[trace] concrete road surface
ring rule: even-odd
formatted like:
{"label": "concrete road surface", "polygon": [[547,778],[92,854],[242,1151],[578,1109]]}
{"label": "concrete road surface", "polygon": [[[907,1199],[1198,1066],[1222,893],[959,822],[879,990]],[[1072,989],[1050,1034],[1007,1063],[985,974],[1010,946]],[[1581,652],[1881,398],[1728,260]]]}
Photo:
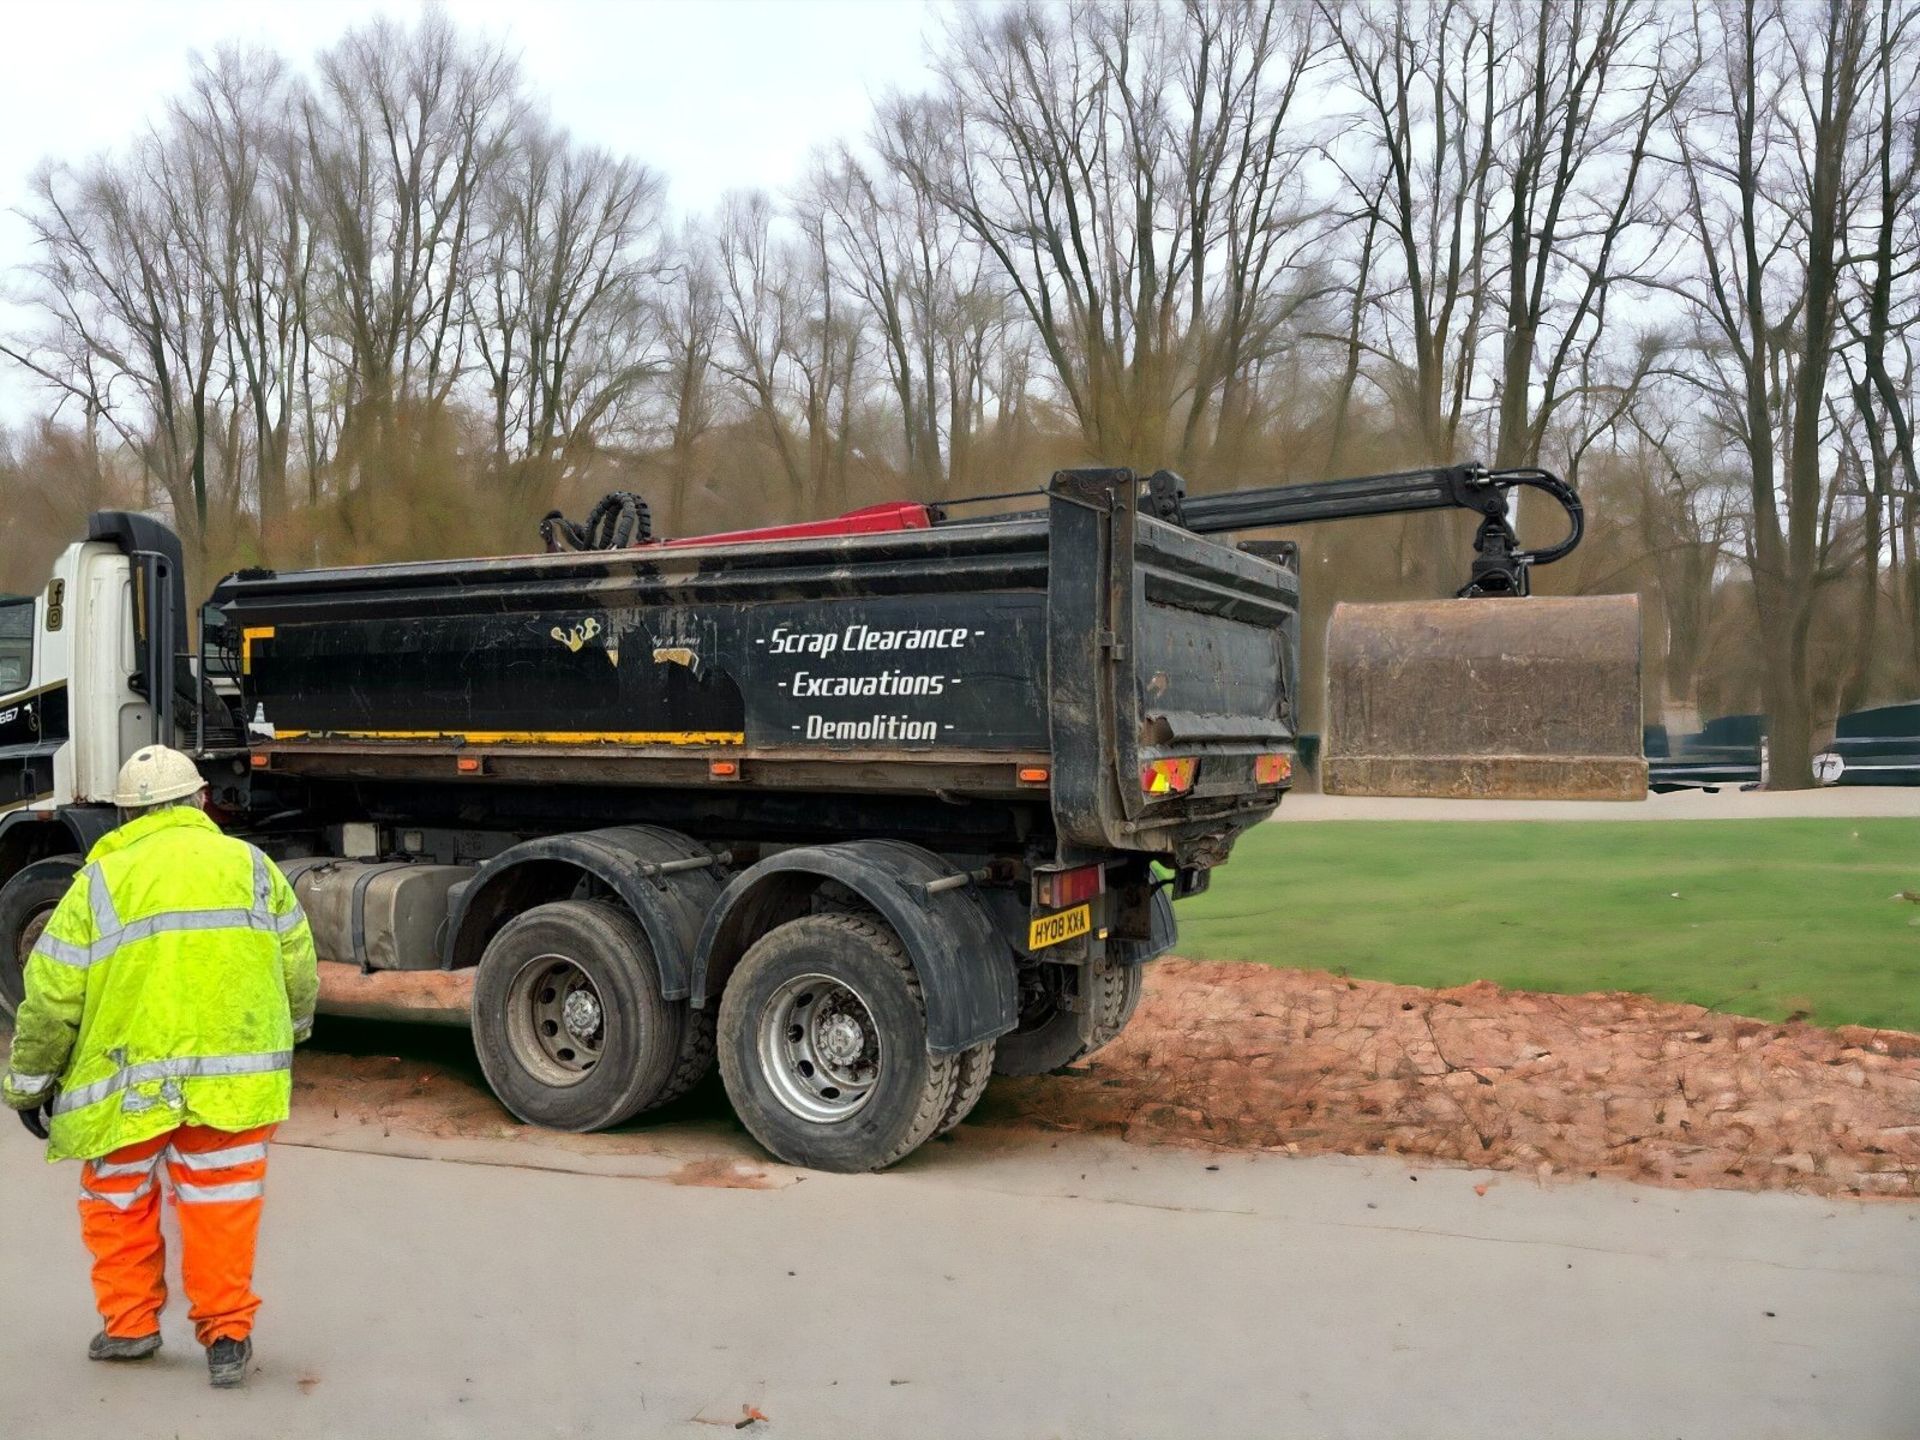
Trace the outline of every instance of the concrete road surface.
{"label": "concrete road surface", "polygon": [[178,1312],[156,1362],[114,1369],[81,1358],[93,1325],[73,1207],[76,1169],[38,1164],[22,1135],[0,1136],[1,1434],[12,1440],[262,1437],[694,1437],[732,1433],[751,1407],[769,1418],[739,1433],[802,1437],[1529,1437],[1897,1437],[1920,1435],[1920,1207],[1526,1180],[1373,1161],[1212,1156],[1091,1141],[936,1145],[891,1175],[850,1178],[782,1170],[719,1132],[644,1155],[575,1154],[561,1141],[381,1139],[377,1125],[332,1138],[443,1158],[279,1147],[269,1183],[257,1369],[244,1392],[215,1394]]}

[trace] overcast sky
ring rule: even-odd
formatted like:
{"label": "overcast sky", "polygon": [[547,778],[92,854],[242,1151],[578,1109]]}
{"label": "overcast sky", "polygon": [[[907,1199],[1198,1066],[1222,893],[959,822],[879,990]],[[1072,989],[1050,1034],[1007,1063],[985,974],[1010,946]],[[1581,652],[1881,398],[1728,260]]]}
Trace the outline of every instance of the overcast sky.
{"label": "overcast sky", "polygon": [[[548,100],[554,117],[583,138],[632,154],[664,173],[677,211],[705,210],[730,187],[783,185],[800,175],[812,148],[864,130],[874,97],[893,87],[916,88],[926,79],[923,41],[937,29],[939,0],[484,0],[458,0],[449,10],[462,26],[503,37],[520,55],[534,91]],[[29,255],[26,230],[16,214],[29,173],[47,155],[76,160],[123,143],[185,85],[190,55],[233,39],[266,45],[303,64],[349,26],[382,12],[410,19],[420,6],[404,0],[24,0],[8,8],[6,79],[0,90],[0,265],[8,274]],[[19,421],[37,399],[16,367],[0,359],[0,421]],[[17,325],[20,311],[0,305],[0,324]]]}

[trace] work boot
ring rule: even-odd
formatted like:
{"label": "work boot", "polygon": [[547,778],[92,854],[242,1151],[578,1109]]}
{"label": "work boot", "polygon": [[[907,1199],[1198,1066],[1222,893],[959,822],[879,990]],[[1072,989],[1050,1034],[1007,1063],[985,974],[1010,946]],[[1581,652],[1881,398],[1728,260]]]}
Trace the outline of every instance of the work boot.
{"label": "work boot", "polygon": [[232,1388],[241,1384],[253,1352],[250,1338],[241,1339],[221,1338],[206,1347],[211,1385],[218,1388]]}
{"label": "work boot", "polygon": [[102,1331],[91,1340],[88,1349],[88,1359],[98,1361],[126,1361],[144,1359],[154,1354],[161,1346],[161,1337],[158,1332],[138,1337],[114,1337]]}

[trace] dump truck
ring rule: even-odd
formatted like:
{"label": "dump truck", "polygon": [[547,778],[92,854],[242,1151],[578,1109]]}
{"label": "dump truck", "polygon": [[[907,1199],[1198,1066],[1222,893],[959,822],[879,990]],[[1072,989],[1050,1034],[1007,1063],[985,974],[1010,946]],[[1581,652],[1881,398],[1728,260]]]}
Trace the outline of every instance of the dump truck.
{"label": "dump truck", "polygon": [[[1115,1039],[1140,1001],[1142,966],[1176,944],[1174,901],[1202,892],[1240,835],[1273,814],[1293,781],[1299,701],[1299,557],[1289,542],[1213,537],[1328,519],[1461,507],[1481,516],[1464,598],[1395,608],[1342,609],[1329,637],[1333,687],[1327,765],[1355,786],[1452,789],[1464,767],[1485,793],[1645,794],[1632,597],[1583,602],[1585,619],[1528,594],[1530,570],[1579,542],[1579,497],[1547,473],[1464,466],[1195,497],[1169,472],[1065,470],[1027,497],[873,507],[829,520],[697,538],[658,539],[637,496],[610,496],[583,525],[549,515],[542,554],[228,575],[190,623],[179,539],[155,518],[97,513],[39,593],[0,603],[0,1008],[18,1005],[26,955],[91,846],[117,822],[109,800],[121,761],[155,739],[188,750],[207,778],[209,814],[277,860],[306,908],[322,962],[322,1012],[468,1026],[489,1086],[525,1122],[574,1131],[605,1129],[671,1103],[717,1065],[738,1118],[771,1153],[793,1163],[851,1172],[885,1167],[964,1119],[993,1075],[1058,1071]],[[1556,547],[1523,550],[1507,517],[1510,492],[1527,486],[1559,501],[1570,527]],[[1496,640],[1449,667],[1477,626]]]}

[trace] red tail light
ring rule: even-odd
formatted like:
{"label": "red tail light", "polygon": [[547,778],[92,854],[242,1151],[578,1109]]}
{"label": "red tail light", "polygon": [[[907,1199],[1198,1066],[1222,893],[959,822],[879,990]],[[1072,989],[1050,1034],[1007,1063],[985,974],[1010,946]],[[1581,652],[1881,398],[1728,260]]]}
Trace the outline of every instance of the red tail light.
{"label": "red tail light", "polygon": [[1087,902],[1102,893],[1104,888],[1104,867],[1097,865],[1066,870],[1038,871],[1033,876],[1035,905],[1040,909],[1055,910]]}
{"label": "red tail light", "polygon": [[1143,765],[1141,773],[1141,786],[1144,793],[1153,796],[1165,796],[1185,793],[1193,787],[1197,773],[1198,759],[1189,757],[1152,760]]}

